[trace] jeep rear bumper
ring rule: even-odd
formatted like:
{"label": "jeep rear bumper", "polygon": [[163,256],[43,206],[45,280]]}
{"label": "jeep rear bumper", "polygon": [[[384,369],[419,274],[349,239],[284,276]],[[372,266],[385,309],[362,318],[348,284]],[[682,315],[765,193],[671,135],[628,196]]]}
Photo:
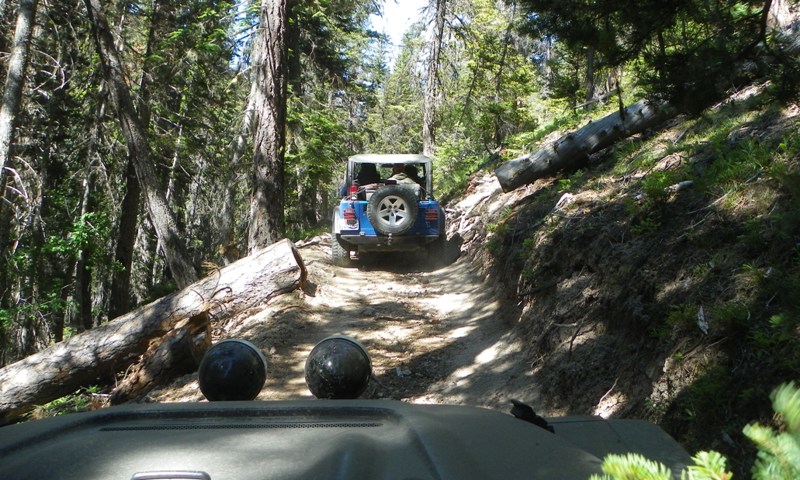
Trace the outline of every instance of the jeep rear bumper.
{"label": "jeep rear bumper", "polygon": [[337,236],[343,243],[352,245],[358,248],[359,251],[407,251],[421,249],[440,238],[440,235],[412,236],[386,236],[364,235],[353,235],[341,234]]}

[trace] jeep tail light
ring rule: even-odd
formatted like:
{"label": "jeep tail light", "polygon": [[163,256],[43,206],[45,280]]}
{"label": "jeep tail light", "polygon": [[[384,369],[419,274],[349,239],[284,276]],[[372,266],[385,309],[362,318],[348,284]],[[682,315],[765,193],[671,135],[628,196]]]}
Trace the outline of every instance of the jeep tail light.
{"label": "jeep tail light", "polygon": [[346,208],[343,212],[343,217],[346,223],[350,225],[354,225],[357,224],[357,220],[356,215],[354,208],[350,207],[351,208]]}
{"label": "jeep tail light", "polygon": [[437,209],[427,209],[425,212],[425,220],[429,222],[434,222],[438,221],[438,213]]}
{"label": "jeep tail light", "polygon": [[355,184],[351,184],[350,188],[349,189],[349,195],[351,199],[356,199],[356,197],[358,190],[358,186]]}

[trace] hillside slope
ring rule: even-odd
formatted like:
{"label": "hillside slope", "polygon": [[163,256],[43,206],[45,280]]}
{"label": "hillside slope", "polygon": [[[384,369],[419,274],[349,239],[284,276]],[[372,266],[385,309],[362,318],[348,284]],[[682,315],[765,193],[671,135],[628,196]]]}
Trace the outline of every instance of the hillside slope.
{"label": "hillside slope", "polygon": [[738,93],[696,118],[678,118],[659,130],[628,139],[593,157],[588,168],[565,177],[542,180],[504,195],[489,174],[473,177],[469,196],[452,205],[459,220],[454,234],[474,261],[495,282],[506,286],[504,303],[520,306],[513,331],[526,347],[520,358],[530,360],[531,380],[540,387],[542,405],[550,414],[583,414],[646,418],[660,423],[690,451],[713,448],[728,455],[736,472],[747,478],[754,451],[740,432],[745,423],[758,419],[768,422],[772,414],[768,394],[780,383],[800,378],[800,346],[798,324],[800,273],[800,111],[797,104],[783,105],[773,101],[761,86]]}

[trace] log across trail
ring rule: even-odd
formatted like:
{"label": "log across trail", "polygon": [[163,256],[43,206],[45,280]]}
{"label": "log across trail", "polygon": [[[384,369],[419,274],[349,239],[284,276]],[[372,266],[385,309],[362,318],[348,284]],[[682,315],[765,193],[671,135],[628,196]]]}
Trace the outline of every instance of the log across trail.
{"label": "log across trail", "polygon": [[[153,352],[145,362],[151,369],[154,363],[166,360],[158,355],[166,350],[153,345],[172,344],[181,336],[197,337],[191,343],[197,350],[209,346],[208,329],[209,318],[224,318],[265,303],[274,297],[301,287],[306,278],[306,269],[298,252],[290,241],[283,240],[221,269],[181,290],[119,317],[102,326],[82,333],[0,369],[0,425],[9,423],[35,407],[74,392],[81,387],[96,383],[100,379],[111,379],[147,353]],[[126,396],[138,389],[130,386]],[[189,356],[191,349],[183,351]],[[136,383],[141,382],[141,372]],[[168,361],[186,360],[173,358]],[[193,352],[202,355],[202,351]]]}

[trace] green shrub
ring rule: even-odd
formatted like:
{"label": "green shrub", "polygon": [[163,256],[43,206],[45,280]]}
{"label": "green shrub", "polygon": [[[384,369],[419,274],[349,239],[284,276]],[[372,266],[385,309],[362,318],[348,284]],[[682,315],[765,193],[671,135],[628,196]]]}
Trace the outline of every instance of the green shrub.
{"label": "green shrub", "polygon": [[[742,432],[754,443],[758,450],[758,457],[752,471],[754,480],[771,479],[779,480],[800,478],[800,391],[794,383],[780,385],[771,395],[773,408],[782,424],[778,430],[768,426],[752,424],[745,427]],[[662,480],[669,480],[673,478],[671,470],[662,464],[649,460],[638,454],[609,455],[605,458],[602,467],[604,476],[592,475],[591,480],[639,480],[643,479]],[[732,474],[727,470],[725,457],[714,451],[696,453],[693,458],[694,464],[686,468],[681,474],[682,480],[727,480],[732,478]]]}

